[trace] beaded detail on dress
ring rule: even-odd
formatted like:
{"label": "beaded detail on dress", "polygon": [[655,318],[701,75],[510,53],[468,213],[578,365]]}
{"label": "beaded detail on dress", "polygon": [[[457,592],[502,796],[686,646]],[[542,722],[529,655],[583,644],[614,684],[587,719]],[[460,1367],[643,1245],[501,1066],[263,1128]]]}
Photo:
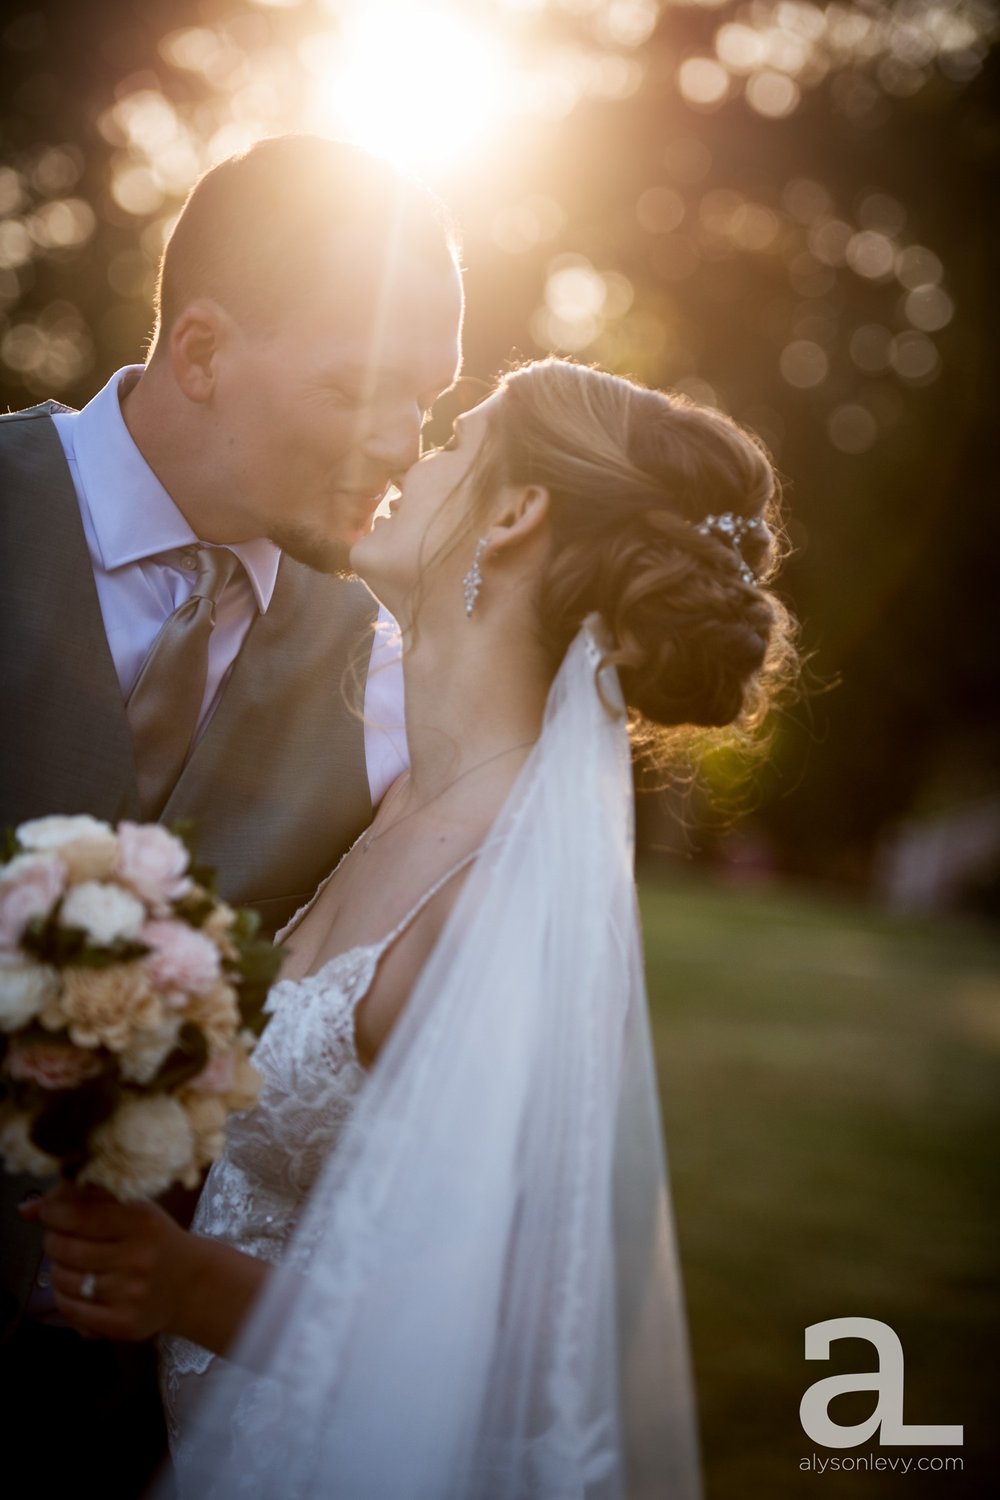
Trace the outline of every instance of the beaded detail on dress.
{"label": "beaded detail on dress", "polygon": [[[280,1262],[309,1193],[337,1141],[367,1075],[356,1054],[355,1009],[371,987],[381,958],[442,887],[477,856],[476,850],[445,873],[387,935],[376,944],[354,947],[335,956],[315,973],[296,980],[278,980],[264,1007],[271,1016],[252,1058],[263,1079],[255,1107],[230,1118],[223,1153],[210,1169],[191,1226],[192,1232],[220,1240],[272,1264]],[[217,1356],[184,1339],[164,1335],[160,1341],[160,1382],[171,1440],[176,1440],[180,1419],[197,1392],[195,1387]],[[277,936],[276,941],[288,935],[323,890],[325,883]]]}

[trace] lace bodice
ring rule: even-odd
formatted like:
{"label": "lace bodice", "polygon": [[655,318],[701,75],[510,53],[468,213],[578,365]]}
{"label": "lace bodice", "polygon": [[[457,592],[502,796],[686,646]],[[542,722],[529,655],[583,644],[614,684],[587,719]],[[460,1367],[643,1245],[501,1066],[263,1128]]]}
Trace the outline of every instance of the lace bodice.
{"label": "lace bodice", "polygon": [[[270,1018],[252,1058],[263,1080],[255,1108],[230,1117],[223,1153],[209,1172],[191,1226],[193,1232],[217,1239],[275,1265],[281,1258],[313,1184],[335,1146],[367,1074],[356,1053],[355,1009],[370,989],[382,957],[444,885],[475,858],[474,852],[448,870],[381,941],[345,950],[302,979],[278,981],[271,990],[265,1008]],[[184,1339],[165,1337],[160,1340],[161,1384],[170,1438],[174,1439],[199,1379],[208,1371],[216,1356]],[[276,936],[276,943],[289,935],[328,884],[329,876],[311,899]]]}

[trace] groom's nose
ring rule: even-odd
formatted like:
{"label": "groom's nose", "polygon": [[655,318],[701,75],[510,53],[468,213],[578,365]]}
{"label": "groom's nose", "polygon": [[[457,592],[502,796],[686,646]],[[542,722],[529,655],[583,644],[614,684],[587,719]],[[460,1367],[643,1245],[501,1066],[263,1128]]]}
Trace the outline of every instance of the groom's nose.
{"label": "groom's nose", "polygon": [[365,446],[366,455],[380,464],[391,474],[397,474],[409,468],[419,458],[421,433],[425,413],[416,399],[385,414],[371,435]]}

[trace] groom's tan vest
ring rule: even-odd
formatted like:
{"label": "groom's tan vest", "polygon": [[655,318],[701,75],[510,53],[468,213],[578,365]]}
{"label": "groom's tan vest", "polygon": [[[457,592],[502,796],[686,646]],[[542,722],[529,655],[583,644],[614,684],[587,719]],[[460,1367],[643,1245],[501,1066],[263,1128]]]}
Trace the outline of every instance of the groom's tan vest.
{"label": "groom's tan vest", "polygon": [[[269,609],[254,620],[218,707],[167,802],[161,821],[195,818],[200,862],[216,867],[225,898],[257,909],[270,935],[291,916],[372,817],[361,719],[340,690],[345,667],[360,661],[360,687],[376,605],[362,585],[317,574],[283,555]],[[115,666],[108,647],[76,492],[51,414],[59,405],[48,403],[0,420],[0,827],[51,814],[87,813],[111,821],[140,816],[131,743]],[[7,1177],[0,1181],[0,1334],[28,1292],[37,1259],[37,1235],[20,1235],[9,1196],[24,1189]]]}

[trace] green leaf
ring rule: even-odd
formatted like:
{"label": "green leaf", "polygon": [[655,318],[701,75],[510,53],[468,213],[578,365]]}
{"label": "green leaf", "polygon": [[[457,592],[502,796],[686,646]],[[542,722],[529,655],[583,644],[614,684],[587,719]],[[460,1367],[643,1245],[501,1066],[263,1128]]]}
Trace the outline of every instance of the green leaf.
{"label": "green leaf", "polygon": [[234,923],[230,934],[234,942],[238,945],[249,942],[255,938],[260,925],[260,914],[251,908],[241,907],[236,910]]}
{"label": "green leaf", "polygon": [[235,986],[242,1023],[258,1035],[262,1032],[266,1019],[263,1014],[263,1006],[285,958],[285,952],[264,940],[246,943],[240,950],[237,960],[228,967],[229,976]]}
{"label": "green leaf", "polygon": [[70,966],[99,969],[137,960],[151,951],[148,945],[138,940],[122,939],[112,944],[99,946],[90,942],[87,932],[80,928],[60,925],[54,914],[48,918],[36,917],[29,923],[22,936],[21,945],[26,951],[42,961],[59,968]]}
{"label": "green leaf", "polygon": [[53,913],[50,917],[35,917],[27,925],[22,935],[21,946],[25,951],[45,962],[59,967],[76,962],[78,956],[86,942],[86,934],[82,929],[60,926]]}
{"label": "green leaf", "polygon": [[184,819],[176,819],[167,826],[168,831],[182,842],[187,850],[191,867],[196,863],[196,840],[197,820],[189,817]]}
{"label": "green leaf", "polygon": [[191,865],[189,873],[194,881],[214,898],[218,899],[218,886],[217,873],[214,867],[199,865]]}
{"label": "green leaf", "polygon": [[0,843],[0,863],[6,864],[18,854],[23,852],[13,829],[11,825],[5,825]]}
{"label": "green leaf", "polygon": [[180,1028],[176,1046],[166,1058],[149,1085],[150,1089],[163,1092],[174,1092],[203,1070],[208,1060],[208,1044],[204,1034],[193,1022],[185,1022]]}
{"label": "green leaf", "polygon": [[213,895],[203,890],[197,890],[173,902],[173,913],[179,918],[195,928],[201,928],[219,903]]}
{"label": "green leaf", "polygon": [[269,986],[275,980],[286,956],[284,951],[265,941],[257,941],[241,948],[234,966],[240,979],[246,982],[262,983]]}
{"label": "green leaf", "polygon": [[263,1031],[268,1019],[263,1010],[269,991],[269,986],[250,984],[237,989],[238,1006],[243,1027],[249,1030],[254,1036],[259,1037]]}
{"label": "green leaf", "polygon": [[116,964],[134,962],[152,951],[150,946],[138,940],[124,940],[108,947],[85,947],[76,961],[78,966],[100,969],[106,968]]}

